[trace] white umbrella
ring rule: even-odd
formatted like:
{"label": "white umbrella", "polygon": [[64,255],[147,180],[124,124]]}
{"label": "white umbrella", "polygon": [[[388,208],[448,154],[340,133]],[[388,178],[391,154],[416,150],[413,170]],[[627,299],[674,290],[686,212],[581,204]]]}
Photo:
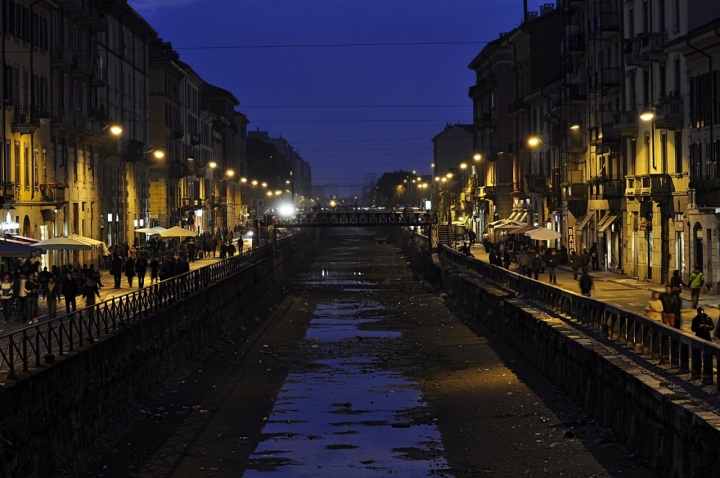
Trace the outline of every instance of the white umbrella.
{"label": "white umbrella", "polygon": [[563,236],[559,233],[550,229],[545,228],[541,228],[536,230],[524,233],[526,235],[534,240],[555,240]]}
{"label": "white umbrella", "polygon": [[61,237],[63,236],[45,240],[32,245],[31,247],[40,248],[46,250],[90,250],[94,248],[90,243],[67,237]]}
{"label": "white umbrella", "polygon": [[75,234],[71,234],[67,237],[78,241],[83,242],[90,244],[94,248],[98,248],[102,250],[102,255],[107,256],[111,255],[105,242],[82,236]]}
{"label": "white umbrella", "polygon": [[195,237],[197,234],[193,231],[188,230],[178,226],[175,226],[160,233],[160,237]]}
{"label": "white umbrella", "polygon": [[[161,231],[154,228],[142,228],[134,230],[135,233],[146,234],[159,234],[164,231]],[[164,230],[166,229],[162,228],[160,228]]]}

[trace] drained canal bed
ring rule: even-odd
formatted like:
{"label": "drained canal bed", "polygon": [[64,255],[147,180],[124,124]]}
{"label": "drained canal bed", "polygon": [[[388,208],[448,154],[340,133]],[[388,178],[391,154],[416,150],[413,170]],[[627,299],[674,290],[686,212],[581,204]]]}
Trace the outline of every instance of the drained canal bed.
{"label": "drained canal bed", "polygon": [[318,303],[305,339],[307,350],[318,355],[333,354],[335,358],[319,358],[313,361],[307,372],[290,374],[278,396],[273,410],[262,432],[263,440],[249,459],[246,477],[267,476],[287,477],[326,476],[365,477],[393,474],[400,476],[452,476],[444,471],[448,465],[443,457],[439,430],[431,420],[427,423],[417,423],[414,418],[427,415],[418,383],[409,380],[399,373],[383,369],[379,366],[377,357],[351,354],[357,341],[384,342],[397,339],[402,335],[398,332],[362,330],[362,326],[379,322],[383,317],[357,318],[358,314],[383,312],[380,307],[367,304],[333,302]]}

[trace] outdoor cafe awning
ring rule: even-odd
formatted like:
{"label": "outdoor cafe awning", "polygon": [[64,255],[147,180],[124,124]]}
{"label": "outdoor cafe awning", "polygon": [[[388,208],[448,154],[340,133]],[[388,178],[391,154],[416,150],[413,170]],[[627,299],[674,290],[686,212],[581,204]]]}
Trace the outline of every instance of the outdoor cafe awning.
{"label": "outdoor cafe awning", "polygon": [[608,213],[601,221],[598,228],[598,233],[601,234],[605,232],[620,216],[622,214],[618,212],[613,213]]}

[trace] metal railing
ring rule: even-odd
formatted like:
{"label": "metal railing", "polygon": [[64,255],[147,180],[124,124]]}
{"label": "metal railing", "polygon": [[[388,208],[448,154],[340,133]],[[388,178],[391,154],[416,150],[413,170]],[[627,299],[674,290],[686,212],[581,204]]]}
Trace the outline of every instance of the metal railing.
{"label": "metal railing", "polygon": [[[0,373],[7,373],[8,378],[17,379],[17,371],[28,372],[31,366],[40,367],[44,358],[46,364],[54,364],[55,354],[62,356],[130,325],[174,304],[179,300],[189,296],[233,275],[249,265],[254,264],[273,255],[273,246],[266,245],[241,254],[134,291],[78,310],[58,318],[38,323],[0,337]],[[290,247],[301,241],[306,234],[296,233],[285,237],[278,242],[278,251]]]}
{"label": "metal railing", "polygon": [[691,373],[691,379],[696,380],[700,379],[706,384],[715,384],[720,390],[720,345],[693,336],[649,318],[607,303],[534,280],[500,267],[469,257],[441,244],[437,250],[440,256],[458,266],[476,274],[514,292],[522,298],[537,302],[582,324],[599,332],[604,336],[634,351],[648,359],[677,369],[679,373]]}

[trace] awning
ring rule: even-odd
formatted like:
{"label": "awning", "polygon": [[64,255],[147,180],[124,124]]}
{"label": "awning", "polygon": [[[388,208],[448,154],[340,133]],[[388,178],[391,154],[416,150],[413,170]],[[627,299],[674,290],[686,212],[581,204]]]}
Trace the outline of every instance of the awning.
{"label": "awning", "polygon": [[585,227],[593,216],[594,215],[594,211],[592,211],[587,213],[583,216],[581,218],[577,219],[575,225],[576,231],[579,231],[585,228]]}
{"label": "awning", "polygon": [[606,230],[608,228],[619,218],[621,214],[619,213],[615,213],[613,214],[608,214],[600,224],[598,228],[598,233],[604,233]]}
{"label": "awning", "polygon": [[516,211],[511,214],[508,219],[511,220],[515,220],[519,217],[521,213],[520,211]]}
{"label": "awning", "polygon": [[526,212],[522,212],[518,219],[516,220],[522,223],[527,223],[527,219],[528,213]]}

